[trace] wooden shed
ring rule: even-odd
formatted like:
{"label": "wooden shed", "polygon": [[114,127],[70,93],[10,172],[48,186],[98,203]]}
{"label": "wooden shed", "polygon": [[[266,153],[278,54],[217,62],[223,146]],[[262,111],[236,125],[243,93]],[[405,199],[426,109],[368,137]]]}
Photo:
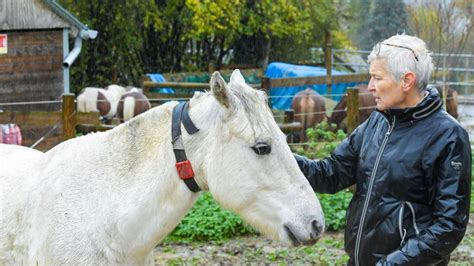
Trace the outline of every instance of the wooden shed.
{"label": "wooden shed", "polygon": [[[0,0],[0,124],[13,123],[19,125],[23,136],[23,145],[46,151],[63,140],[63,119],[61,111],[62,106],[62,94],[69,94],[69,68],[81,51],[82,40],[93,39],[97,36],[97,32],[87,27],[54,0]],[[71,50],[69,46],[70,40],[75,40]]]}
{"label": "wooden shed", "polygon": [[[69,92],[69,65],[63,66],[65,59],[74,51],[69,51],[69,37],[88,39],[95,32],[90,30],[55,1],[51,0],[0,0],[0,6],[0,110],[29,111],[33,110],[54,111],[59,110],[61,106],[59,102],[53,102],[61,100],[61,94]],[[30,104],[8,105],[1,105],[3,103],[16,103],[19,102],[30,102]],[[45,103],[31,104],[31,102],[42,102],[51,100],[51,103]],[[92,32],[92,34],[84,34],[84,32]]]}

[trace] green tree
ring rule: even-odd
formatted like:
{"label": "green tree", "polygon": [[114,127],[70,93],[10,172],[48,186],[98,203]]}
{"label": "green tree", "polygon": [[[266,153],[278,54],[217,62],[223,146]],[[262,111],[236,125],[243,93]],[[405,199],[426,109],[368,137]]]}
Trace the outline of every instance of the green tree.
{"label": "green tree", "polygon": [[[250,60],[253,58],[253,63],[263,68],[267,65],[271,54],[272,42],[276,40],[291,39],[302,41],[310,41],[308,37],[312,28],[309,11],[310,1],[305,0],[301,1],[295,0],[278,0],[274,1],[268,0],[247,0],[245,12],[242,17],[241,24],[242,35],[237,40],[233,47],[235,53],[234,57],[238,60],[242,58]],[[286,47],[290,48],[290,44]]]}
{"label": "green tree", "polygon": [[351,2],[351,14],[353,14],[348,20],[350,25],[349,30],[351,38],[359,49],[370,49],[373,45],[370,41],[369,31],[370,25],[369,18],[370,20],[370,14],[372,7],[372,0],[355,0]]}
{"label": "green tree", "polygon": [[152,0],[147,8],[146,14],[144,17],[144,27],[142,35],[144,40],[141,55],[145,68],[145,72],[151,73],[162,72],[178,72],[184,69],[188,69],[187,65],[192,65],[192,58],[188,61],[184,59],[186,55],[186,47],[193,41],[187,33],[191,30],[193,15],[185,0],[165,1],[167,0]]}
{"label": "green tree", "polygon": [[280,38],[274,38],[273,42],[274,44],[270,57],[271,60],[278,61],[282,61],[298,63],[310,63],[309,50],[314,47],[325,47],[325,34],[328,30],[332,36],[332,48],[338,48],[350,45],[350,42],[346,33],[342,31],[341,23],[346,15],[350,12],[349,5],[333,0],[309,0],[307,1],[301,1],[298,8],[302,9],[306,8],[309,15],[307,23],[311,27],[300,36],[284,36]]}
{"label": "green tree", "polygon": [[[473,40],[474,32],[473,13],[474,3],[471,1],[439,1],[439,2],[415,0],[408,9],[410,15],[409,20],[412,31],[426,42],[430,50],[448,55],[446,58],[438,56],[434,57],[435,66],[470,68],[473,64],[468,64],[469,60],[465,61],[459,57],[449,56],[451,55],[474,51],[473,45],[469,45]],[[463,73],[452,71],[442,73],[436,69],[434,75],[434,80],[439,79],[444,75],[456,75],[448,78],[462,80],[470,78],[468,72]]]}
{"label": "green tree", "polygon": [[406,7],[403,0],[379,0],[374,2],[374,7],[370,18],[368,21],[370,26],[367,29],[369,33],[369,43],[363,49],[371,49],[374,44],[383,40],[397,33],[410,33],[410,30],[408,26],[408,15]]}
{"label": "green tree", "polygon": [[[211,68],[218,68],[225,62],[232,58],[239,63],[250,64],[257,63],[264,68],[271,57],[273,51],[276,55],[297,54],[303,59],[309,48],[322,39],[320,33],[329,29],[338,32],[338,26],[333,21],[337,11],[333,6],[335,0],[178,0],[171,1],[161,0],[103,0],[99,1],[87,0],[59,0],[63,6],[92,28],[99,31],[98,38],[83,43],[83,49],[80,56],[71,69],[73,91],[77,92],[82,88],[88,86],[103,87],[112,83],[124,85],[139,85],[143,74],[151,72],[205,71]],[[272,44],[276,44],[275,48],[272,52]]]}
{"label": "green tree", "polygon": [[82,87],[89,86],[97,86],[102,87],[114,83],[118,83],[124,85],[138,84],[142,71],[142,62],[140,57],[139,57],[143,41],[137,28],[140,28],[142,20],[145,14],[145,4],[139,0],[106,0],[100,1],[86,0],[82,1],[68,0],[62,0],[60,3],[71,12],[77,15],[82,22],[99,31],[99,35],[95,40],[91,40],[83,43],[83,49],[80,56],[71,69],[72,83],[73,85],[72,90],[78,92]]}

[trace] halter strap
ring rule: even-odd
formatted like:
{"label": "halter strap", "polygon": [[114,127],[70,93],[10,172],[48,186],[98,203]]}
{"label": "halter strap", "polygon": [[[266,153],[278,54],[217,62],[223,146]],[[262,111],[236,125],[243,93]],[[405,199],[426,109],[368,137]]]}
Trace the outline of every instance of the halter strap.
{"label": "halter strap", "polygon": [[181,128],[181,123],[189,135],[194,134],[200,130],[193,124],[193,123],[189,116],[188,109],[188,102],[182,102],[174,107],[172,117],[172,139],[173,151],[175,155],[176,161],[176,166],[179,176],[185,183],[189,189],[193,192],[197,192],[201,190],[196,182],[194,178],[194,174],[191,163],[187,158],[185,151],[184,146],[182,139]]}

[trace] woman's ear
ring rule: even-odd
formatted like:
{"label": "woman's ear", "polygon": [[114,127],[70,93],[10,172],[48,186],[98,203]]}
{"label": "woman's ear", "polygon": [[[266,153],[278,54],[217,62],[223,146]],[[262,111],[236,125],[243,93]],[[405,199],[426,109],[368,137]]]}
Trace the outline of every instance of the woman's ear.
{"label": "woman's ear", "polygon": [[408,91],[412,89],[417,89],[416,86],[416,74],[410,71],[408,72],[406,72],[402,78],[402,87],[404,91]]}

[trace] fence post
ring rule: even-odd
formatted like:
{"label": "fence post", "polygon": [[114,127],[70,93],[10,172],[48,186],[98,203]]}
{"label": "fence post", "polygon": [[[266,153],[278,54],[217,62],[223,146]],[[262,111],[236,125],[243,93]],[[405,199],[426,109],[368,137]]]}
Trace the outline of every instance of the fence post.
{"label": "fence post", "polygon": [[347,129],[348,133],[350,133],[356,128],[357,128],[359,121],[359,92],[358,88],[348,88],[347,93]]}
{"label": "fence post", "polygon": [[261,80],[261,89],[267,94],[268,100],[268,104],[271,110],[272,106],[270,95],[270,78],[266,77],[263,77]]}
{"label": "fence post", "polygon": [[75,137],[75,126],[76,122],[75,109],[74,102],[75,98],[74,94],[69,93],[67,94],[63,94],[62,99],[62,123],[63,121],[62,130],[63,135],[62,140],[67,140]]}
{"label": "fence post", "polygon": [[[326,77],[326,82],[327,88],[326,92],[327,96],[332,94],[332,72],[331,74],[332,68],[332,45],[331,34],[329,30],[325,30],[325,57]],[[332,98],[331,96],[329,97]]]}
{"label": "fence post", "polygon": [[293,123],[294,121],[294,110],[292,109],[288,109],[284,111],[285,116],[284,117],[284,123]]}

